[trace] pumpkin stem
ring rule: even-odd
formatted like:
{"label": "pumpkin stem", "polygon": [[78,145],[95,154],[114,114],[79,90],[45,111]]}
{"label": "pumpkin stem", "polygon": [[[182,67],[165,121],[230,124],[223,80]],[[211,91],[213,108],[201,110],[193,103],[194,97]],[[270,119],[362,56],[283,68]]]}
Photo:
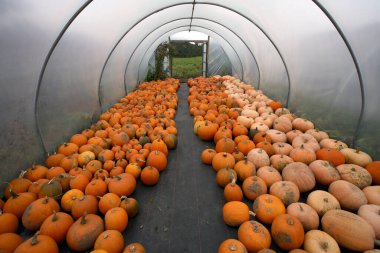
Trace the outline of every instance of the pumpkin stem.
{"label": "pumpkin stem", "polygon": [[361,149],[360,151],[360,148],[356,148],[355,153],[360,153]]}
{"label": "pumpkin stem", "polygon": [[22,170],[20,174],[19,173],[19,178],[24,178],[24,174],[25,175],[27,171],[26,170]]}
{"label": "pumpkin stem", "polygon": [[121,201],[127,200],[128,198],[128,197],[123,195],[123,196],[120,197]]}
{"label": "pumpkin stem", "polygon": [[56,222],[58,219],[57,214],[55,210],[53,210],[53,213],[52,222]]}
{"label": "pumpkin stem", "polygon": [[301,213],[302,212],[304,211],[304,210],[302,206],[300,205],[299,205]]}
{"label": "pumpkin stem", "polygon": [[49,201],[49,197],[48,196],[44,196],[46,197],[44,198],[42,203],[45,204],[47,204]]}
{"label": "pumpkin stem", "polygon": [[255,218],[256,215],[257,214],[252,211],[249,211],[249,215],[254,216]]}
{"label": "pumpkin stem", "polygon": [[110,235],[111,234],[105,233],[103,237],[103,239],[107,239]]}
{"label": "pumpkin stem", "polygon": [[233,243],[229,245],[228,249],[231,251],[237,251],[237,246]]}
{"label": "pumpkin stem", "polygon": [[51,184],[55,179],[55,177],[53,177],[49,182],[48,180],[48,184]]}
{"label": "pumpkin stem", "polygon": [[18,194],[15,192],[14,192],[12,188],[10,189],[9,190],[9,191],[11,195],[11,197],[15,199],[16,198],[20,195]]}
{"label": "pumpkin stem", "polygon": [[137,248],[136,247],[135,245],[132,245],[129,250],[131,252],[135,252]]}
{"label": "pumpkin stem", "polygon": [[82,216],[81,223],[83,225],[87,223],[86,217],[87,213],[88,212],[84,212]]}
{"label": "pumpkin stem", "polygon": [[40,231],[38,231],[33,235],[31,243],[32,247],[33,246],[37,244],[38,244],[39,240],[38,242],[37,237],[40,233]]}

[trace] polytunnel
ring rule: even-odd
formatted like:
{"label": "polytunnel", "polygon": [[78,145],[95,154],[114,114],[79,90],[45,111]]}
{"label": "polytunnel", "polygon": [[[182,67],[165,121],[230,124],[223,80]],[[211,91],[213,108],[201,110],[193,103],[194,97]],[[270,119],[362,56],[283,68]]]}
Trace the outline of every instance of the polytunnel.
{"label": "polytunnel", "polygon": [[[69,0],[63,1],[1,0],[0,5],[0,113],[2,120],[0,127],[1,193],[11,181],[34,164],[41,164],[74,134],[90,127],[113,105],[132,92],[143,82],[155,57],[155,51],[162,42],[170,42],[171,36],[184,32],[197,32],[205,35],[207,47],[204,75],[209,76],[225,73],[261,91],[273,100],[279,101],[295,115],[312,121],[318,129],[327,132],[330,138],[343,141],[351,148],[360,150],[370,155],[374,161],[380,159],[379,109],[380,81],[380,2],[376,0],[253,0],[249,1],[203,0],[184,1],[172,0],[149,1],[117,0]],[[140,214],[130,221],[123,235],[126,243],[141,242],[149,252],[216,252],[221,242],[229,238],[237,238],[237,229],[227,226],[223,222],[221,209],[225,203],[220,188],[214,184],[214,172],[201,163],[200,154],[209,144],[202,142],[194,135],[187,101],[188,91],[179,90],[179,111],[176,117],[178,132],[178,149],[170,152],[168,168],[157,187],[144,187],[139,181],[133,196],[140,201]],[[33,233],[22,227],[20,222],[19,230],[25,239]],[[71,248],[62,242],[59,246],[60,252],[70,252]],[[282,250],[272,241],[272,249]],[[350,248],[340,245],[342,251],[348,252]],[[251,208],[252,201],[244,200]],[[186,83],[181,83],[181,89],[185,89]],[[305,202],[307,194],[300,197]],[[380,198],[377,194],[377,206]]]}

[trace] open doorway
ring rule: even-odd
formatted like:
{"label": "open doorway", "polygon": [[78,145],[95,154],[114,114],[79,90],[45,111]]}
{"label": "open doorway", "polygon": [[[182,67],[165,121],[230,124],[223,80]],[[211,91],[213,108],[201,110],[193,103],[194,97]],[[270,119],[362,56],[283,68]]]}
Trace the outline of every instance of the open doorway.
{"label": "open doorway", "polygon": [[170,39],[170,72],[172,77],[180,79],[182,81],[186,80],[192,77],[202,76],[206,76],[207,70],[207,49],[209,40],[208,36],[202,33],[191,31],[193,32],[181,32],[171,36]]}

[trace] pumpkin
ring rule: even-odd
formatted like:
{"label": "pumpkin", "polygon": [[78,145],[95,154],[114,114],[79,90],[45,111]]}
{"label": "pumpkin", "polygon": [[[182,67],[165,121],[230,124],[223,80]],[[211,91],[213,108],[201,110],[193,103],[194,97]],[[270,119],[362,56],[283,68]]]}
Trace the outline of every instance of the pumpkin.
{"label": "pumpkin", "polygon": [[[56,181],[61,185],[63,193],[68,191],[69,189],[70,191],[70,185],[71,175],[67,173],[63,173],[59,175],[55,178],[55,182]],[[61,196],[59,197],[62,197],[62,193]]]}
{"label": "pumpkin", "polygon": [[242,190],[240,186],[236,184],[236,177],[235,175],[231,183],[227,184],[224,188],[224,197],[227,202],[232,201],[242,201],[243,198],[243,194]]}
{"label": "pumpkin", "polygon": [[310,164],[312,162],[316,160],[316,156],[315,152],[311,149],[309,148],[305,148],[304,145],[300,145],[302,146],[295,148],[291,151],[289,155],[292,160],[296,162],[301,162],[306,164]]}
{"label": "pumpkin", "polygon": [[98,210],[98,203],[97,198],[91,195],[83,195],[83,196],[76,198],[73,203],[71,207],[71,213],[74,219],[77,219],[81,217],[84,213],[91,214],[96,214]]}
{"label": "pumpkin", "polygon": [[329,137],[329,136],[326,132],[318,130],[319,129],[310,129],[305,132],[307,134],[308,134],[312,135],[318,142],[322,141],[324,139],[328,139]]}
{"label": "pumpkin", "polygon": [[247,177],[256,175],[256,168],[254,164],[246,159],[240,161],[235,164],[234,169],[236,171],[238,178],[240,181],[244,181]]}
{"label": "pumpkin", "polygon": [[243,243],[246,248],[249,252],[257,252],[262,249],[266,249],[270,247],[271,243],[271,237],[269,232],[267,228],[259,222],[250,220],[252,221],[247,221],[243,223],[239,226],[238,233],[238,240],[242,243]]}
{"label": "pumpkin", "polygon": [[253,119],[245,116],[239,116],[237,119],[238,123],[233,127],[232,132],[232,136],[235,137],[242,135],[248,135],[248,129],[253,123],[254,122]]}
{"label": "pumpkin", "polygon": [[228,184],[232,182],[235,177],[236,179],[237,175],[235,171],[235,170],[227,168],[221,168],[216,174],[216,181],[219,186],[223,188]]}
{"label": "pumpkin", "polygon": [[[119,171],[118,170],[117,174],[115,170],[113,174],[111,170],[110,176],[114,177],[115,176],[122,174],[125,171],[125,173],[131,174],[136,179],[138,179],[140,176],[142,171],[140,166],[136,163],[130,163],[124,168],[126,169],[124,171],[122,167],[114,167],[113,170],[114,170],[118,169]],[[121,168],[121,171],[120,169],[117,168]]]}
{"label": "pumpkin", "polygon": [[274,168],[270,166],[264,166],[260,168],[257,171],[257,176],[264,180],[267,186],[269,187],[276,182],[281,181],[282,181],[282,178],[280,173]]}
{"label": "pumpkin", "polygon": [[45,164],[47,168],[55,167],[59,166],[59,165],[61,161],[65,156],[64,154],[56,153],[57,154],[48,155],[47,159],[45,160]]}
{"label": "pumpkin", "polygon": [[127,143],[129,142],[129,135],[125,132],[121,131],[115,134],[111,137],[111,142],[113,146],[122,146]]}
{"label": "pumpkin", "polygon": [[89,181],[88,177],[83,174],[79,174],[75,176],[70,180],[70,188],[72,189],[76,189],[81,191],[84,192],[86,187],[89,183]]}
{"label": "pumpkin", "polygon": [[303,163],[299,162],[289,163],[283,170],[282,173],[283,180],[288,181],[290,181],[296,184],[299,189],[300,193],[306,192],[314,188],[316,183],[314,175],[307,165]]}
{"label": "pumpkin", "polygon": [[241,135],[234,138],[234,140],[235,144],[238,145],[241,141],[246,140],[250,140],[249,136],[245,135]]}
{"label": "pumpkin", "polygon": [[339,245],[351,250],[363,252],[363,251],[370,250],[374,248],[375,233],[373,229],[369,223],[359,216],[353,213],[347,211],[341,210],[330,210],[322,217],[321,222],[323,231],[327,233],[335,239]]}
{"label": "pumpkin", "polygon": [[68,172],[73,168],[78,167],[78,161],[77,156],[71,155],[64,157],[61,161],[59,165],[59,167],[61,167],[67,172]]}
{"label": "pumpkin", "polygon": [[380,183],[380,161],[374,161],[369,163],[365,166],[365,167],[367,171],[371,174],[372,178],[372,183],[375,184],[379,185]]}
{"label": "pumpkin", "polygon": [[277,252],[271,249],[262,249],[256,252],[259,253],[275,253]]}
{"label": "pumpkin", "polygon": [[273,143],[278,143],[276,142],[285,143],[287,141],[287,137],[286,134],[280,131],[274,129],[270,129],[266,131],[266,134],[270,136],[272,144]]}
{"label": "pumpkin", "polygon": [[238,226],[244,222],[249,220],[249,215],[250,215],[248,206],[244,203],[240,201],[231,201],[226,203],[223,207],[223,220],[227,225],[232,226]]}
{"label": "pumpkin", "polygon": [[304,230],[302,225],[300,221],[295,216],[288,214],[283,214],[276,217],[273,221],[271,227],[271,231],[272,237],[276,244],[283,250],[290,251],[290,250],[299,248],[302,246],[304,239]]}
{"label": "pumpkin", "polygon": [[105,215],[104,219],[105,223],[105,229],[110,230],[116,230],[120,232],[123,232],[126,228],[128,224],[128,215],[126,211],[126,210],[121,207],[116,207],[109,209]]}
{"label": "pumpkin", "polygon": [[269,157],[275,154],[274,148],[273,147],[271,143],[266,141],[262,141],[264,142],[260,142],[256,144],[256,148],[260,148],[264,150],[268,155]]}
{"label": "pumpkin", "polygon": [[255,149],[250,150],[247,156],[247,160],[252,162],[255,166],[257,168],[259,168],[265,166],[269,166],[270,164],[270,160],[268,154],[263,149],[259,148],[255,148]]}
{"label": "pumpkin", "polygon": [[48,170],[49,169],[44,166],[40,165],[35,165],[33,164],[31,168],[28,169],[24,175],[24,177],[32,182],[34,182],[40,179],[45,178]]}
{"label": "pumpkin", "polygon": [[213,168],[216,172],[223,168],[230,168],[230,169],[234,168],[235,162],[235,161],[234,157],[230,154],[225,152],[220,152],[222,153],[217,153],[214,157],[212,161],[212,166]]}
{"label": "pumpkin", "polygon": [[336,140],[331,138],[326,138],[328,139],[322,139],[320,142],[321,149],[322,148],[331,148],[339,150],[343,149],[348,147],[349,146],[345,143],[341,141]]}
{"label": "pumpkin", "polygon": [[360,166],[353,164],[342,164],[337,167],[342,179],[352,183],[361,189],[365,188],[367,186],[371,185],[372,179],[371,175],[370,174],[367,170]]}
{"label": "pumpkin", "polygon": [[297,118],[292,121],[293,128],[301,131],[304,132],[309,131],[307,130],[312,129],[314,128],[314,124],[310,121],[306,119],[301,118]]}
{"label": "pumpkin", "polygon": [[312,135],[306,134],[301,134],[297,136],[292,140],[292,145],[294,148],[298,148],[302,146],[305,148],[308,148],[314,151],[316,151],[320,149],[320,146],[318,142]]}
{"label": "pumpkin", "polygon": [[29,186],[28,191],[28,192],[33,193],[37,195],[38,195],[39,192],[43,184],[49,181],[48,179],[44,178],[42,179],[40,179],[34,182]]}
{"label": "pumpkin", "polygon": [[304,249],[309,252],[322,253],[340,253],[340,249],[338,244],[333,237],[331,237],[328,233],[318,230],[309,230],[305,235],[304,245]]}
{"label": "pumpkin", "polygon": [[124,196],[122,196],[121,199],[120,207],[126,210],[127,213],[129,218],[134,218],[132,217],[136,216],[139,211],[139,205],[136,199]]}
{"label": "pumpkin", "polygon": [[14,179],[10,182],[8,184],[4,192],[4,197],[7,199],[11,197],[10,189],[11,190],[15,193],[20,193],[27,192],[29,188],[32,183],[31,181],[25,178],[23,178],[25,173],[27,172],[23,171],[19,176],[18,178]]}
{"label": "pumpkin", "polygon": [[68,191],[62,196],[61,201],[61,207],[64,211],[69,212],[71,212],[71,209],[73,204],[76,199],[81,197],[85,194],[81,191],[76,189],[73,189]]}
{"label": "pumpkin", "polygon": [[151,152],[150,153],[147,158],[146,165],[155,167],[159,172],[161,172],[166,168],[167,164],[167,159],[164,153],[161,152],[157,150]]}
{"label": "pumpkin", "polygon": [[309,167],[313,173],[318,184],[329,186],[332,182],[342,179],[339,172],[330,162],[322,160],[316,160],[309,164]]}
{"label": "pumpkin", "polygon": [[290,119],[284,116],[280,116],[280,117],[274,120],[273,125],[273,129],[278,130],[282,132],[286,133],[292,130],[293,126],[292,127],[292,123]]}
{"label": "pumpkin", "polygon": [[216,151],[214,149],[208,148],[204,150],[203,150],[201,154],[201,159],[204,164],[211,165],[212,163],[213,158],[216,154]]}
{"label": "pumpkin", "polygon": [[4,233],[0,234],[0,249],[2,253],[13,253],[18,246],[23,242],[23,240],[21,236],[15,233]]}
{"label": "pumpkin", "polygon": [[273,184],[270,188],[270,194],[275,196],[282,200],[286,207],[292,203],[297,202],[300,198],[300,193],[298,188],[297,185],[290,181],[278,181]]}
{"label": "pumpkin", "polygon": [[87,195],[91,195],[96,197],[98,196],[102,196],[107,193],[107,186],[106,182],[101,179],[97,178],[95,178],[86,186],[85,190],[85,194]]}
{"label": "pumpkin", "polygon": [[40,230],[40,234],[49,236],[53,239],[58,243],[59,243],[65,240],[67,232],[70,227],[74,222],[73,218],[69,215],[65,213],[61,212],[56,213],[54,210],[53,214],[46,218],[42,224]]}
{"label": "pumpkin", "polygon": [[149,166],[147,166],[142,170],[140,178],[142,183],[145,185],[152,186],[158,183],[160,175],[159,176],[159,172],[155,167]]}
{"label": "pumpkin", "polygon": [[337,150],[336,149],[328,148],[323,148],[321,149],[316,151],[316,156],[318,160],[323,160],[328,161],[334,165],[335,166],[337,166],[345,163],[345,158],[343,154]]}
{"label": "pumpkin", "polygon": [[54,211],[59,212],[60,208],[59,204],[52,198],[48,197],[38,199],[32,202],[25,210],[22,216],[22,223],[25,228],[32,231],[38,230],[45,219],[52,214],[53,214]]}
{"label": "pumpkin", "polygon": [[348,164],[354,164],[364,167],[371,162],[372,162],[372,158],[366,153],[357,149],[348,148],[339,149],[341,150],[339,151],[344,155],[345,159],[345,162]]}
{"label": "pumpkin", "polygon": [[255,148],[255,143],[253,141],[249,140],[243,140],[241,141],[237,144],[237,149],[245,155],[243,156],[247,156],[248,152]]}
{"label": "pumpkin", "polygon": [[97,250],[102,249],[109,253],[119,253],[123,250],[124,246],[124,240],[123,236],[119,231],[115,230],[107,230],[103,232],[97,237],[97,238],[94,245],[94,249]]}
{"label": "pumpkin", "polygon": [[83,151],[85,152],[81,152],[78,157],[78,162],[80,166],[86,165],[88,163],[93,160],[95,160],[95,153],[90,151]]}
{"label": "pumpkin", "polygon": [[53,179],[51,179],[51,180],[43,184],[40,189],[38,194],[38,198],[42,198],[48,196],[46,197],[51,197],[57,200],[61,199],[62,195],[62,188],[61,184]]}
{"label": "pumpkin", "polygon": [[256,176],[250,176],[245,179],[242,186],[243,192],[246,198],[250,200],[254,200],[259,196],[263,194],[267,193],[267,186],[264,180]]}
{"label": "pumpkin", "polygon": [[266,224],[271,224],[276,217],[280,215],[285,213],[286,210],[284,205],[280,198],[277,197],[273,195],[268,194],[264,194],[259,196],[254,200],[253,207],[253,213],[254,211],[256,217],[262,222]]}
{"label": "pumpkin", "polygon": [[[111,179],[108,184],[108,190],[110,193],[114,193],[121,197],[122,196],[127,196],[131,195],[134,191],[136,187],[136,179],[130,174],[126,173],[122,173],[122,174],[116,176]],[[144,171],[144,169],[141,174],[141,177],[143,177]],[[152,167],[150,166],[149,166],[147,167]]]}
{"label": "pumpkin", "polygon": [[216,124],[207,121],[202,125],[200,125],[197,129],[197,134],[202,140],[206,141],[210,141],[214,139],[214,135],[215,135],[218,129]]}
{"label": "pumpkin", "polygon": [[66,236],[66,241],[69,248],[75,251],[84,251],[88,250],[92,248],[97,238],[104,230],[104,224],[102,219],[98,216],[94,214],[85,214],[73,224],[69,229]]}
{"label": "pumpkin", "polygon": [[260,143],[260,142],[264,141],[271,142],[271,138],[270,135],[269,135],[264,131],[259,131],[261,132],[257,132],[253,137],[253,140],[254,144]]}
{"label": "pumpkin", "polygon": [[293,129],[295,130],[290,131],[286,133],[287,141],[290,143],[292,143],[294,139],[295,138],[303,133],[299,130]]}
{"label": "pumpkin", "polygon": [[[68,142],[76,144],[79,148],[80,147],[84,145],[87,144],[87,139],[86,135],[82,134],[73,134],[75,135],[71,136],[70,141]],[[92,137],[91,135],[90,139]]]}
{"label": "pumpkin", "polygon": [[298,219],[301,223],[305,231],[313,230],[314,229],[318,229],[319,225],[319,218],[318,214],[312,207],[307,204],[300,202],[296,202],[291,204],[287,207],[287,213],[294,216],[298,218]]}
{"label": "pumpkin", "polygon": [[340,209],[340,205],[338,201],[333,195],[328,192],[320,190],[315,190],[308,195],[307,200],[307,204],[313,208],[318,214],[321,218],[327,211],[334,209]]}
{"label": "pumpkin", "polygon": [[1,225],[0,230],[0,234],[7,233],[14,233],[17,231],[19,222],[17,216],[12,213],[3,213],[2,209],[0,209],[0,223]]}
{"label": "pumpkin", "polygon": [[86,165],[86,169],[92,173],[93,174],[95,174],[98,170],[102,169],[103,165],[102,167],[102,162],[98,160],[93,160],[89,162]]}
{"label": "pumpkin", "polygon": [[291,144],[278,142],[276,144],[275,142],[272,146],[275,153],[275,154],[284,155],[288,156],[293,149],[293,146],[289,145]]}
{"label": "pumpkin", "polygon": [[19,245],[14,251],[14,253],[26,253],[24,252],[33,253],[58,253],[59,251],[57,244],[51,237],[45,235],[41,235],[37,232],[33,237],[27,240],[20,244]]}
{"label": "pumpkin", "polygon": [[119,207],[121,202],[121,200],[119,196],[114,193],[108,193],[101,197],[99,203],[98,202],[98,207],[101,213],[105,215],[107,212],[109,210],[115,207]]}
{"label": "pumpkin", "polygon": [[378,205],[370,204],[368,205],[363,205],[359,208],[358,213],[358,215],[368,222],[373,228],[375,233],[376,238],[379,240],[380,236],[380,206]]}
{"label": "pumpkin", "polygon": [[227,239],[221,243],[218,249],[218,253],[248,253],[246,247],[239,241],[235,239]]}
{"label": "pumpkin", "polygon": [[380,205],[380,185],[375,185],[371,186],[368,186],[366,187],[362,190],[366,197],[368,201],[368,204],[373,204]]}
{"label": "pumpkin", "polygon": [[353,211],[357,211],[360,207],[361,206],[368,203],[367,198],[366,198],[364,193],[358,187],[351,183],[343,180],[338,180],[332,183],[331,183],[328,189],[328,192],[334,196],[339,202],[342,209]]}
{"label": "pumpkin", "polygon": [[11,197],[7,199],[8,200],[4,203],[3,212],[6,213],[11,213],[15,215],[18,219],[20,219],[25,211],[25,210],[32,202],[36,200],[36,194],[30,192],[20,193],[18,194],[12,191],[11,189],[10,194],[11,192]]}
{"label": "pumpkin", "polygon": [[52,167],[48,169],[46,176],[46,178],[50,180],[53,179],[59,175],[66,172],[64,168],[57,166],[53,167]]}
{"label": "pumpkin", "polygon": [[215,149],[217,153],[223,152],[232,153],[235,149],[235,143],[232,139],[224,137],[217,141]]}
{"label": "pumpkin", "polygon": [[144,247],[139,243],[133,243],[129,244],[124,248],[123,253],[146,253],[146,251]]}
{"label": "pumpkin", "polygon": [[293,159],[286,155],[281,155],[277,154],[270,157],[270,162],[271,166],[280,172],[282,172],[283,168],[287,165],[293,162],[294,162]]}

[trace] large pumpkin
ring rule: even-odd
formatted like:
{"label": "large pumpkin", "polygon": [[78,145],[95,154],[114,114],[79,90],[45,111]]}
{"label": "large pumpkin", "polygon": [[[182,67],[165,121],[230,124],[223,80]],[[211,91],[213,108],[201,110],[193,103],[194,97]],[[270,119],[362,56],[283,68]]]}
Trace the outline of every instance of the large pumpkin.
{"label": "large pumpkin", "polygon": [[249,220],[249,216],[250,216],[248,207],[245,203],[238,201],[231,201],[226,203],[223,207],[223,219],[226,224],[230,226],[238,226],[242,224],[244,222]]}
{"label": "large pumpkin", "polygon": [[257,252],[262,249],[266,249],[270,247],[271,243],[271,237],[269,232],[267,228],[259,222],[250,220],[252,221],[247,221],[240,225],[239,229],[238,230],[238,240],[243,243],[246,248],[249,252]]}
{"label": "large pumpkin", "polygon": [[40,234],[49,236],[53,239],[58,243],[59,243],[65,240],[67,232],[70,227],[74,222],[73,218],[68,214],[62,212],[58,212],[58,213],[54,211],[54,213],[45,219],[41,226],[40,230]]}
{"label": "large pumpkin", "polygon": [[273,239],[278,246],[282,249],[288,251],[299,248],[302,246],[304,239],[304,230],[302,225],[300,221],[296,217],[289,214],[283,214],[276,217],[272,223],[271,232]]}
{"label": "large pumpkin", "polygon": [[97,237],[97,238],[94,244],[94,249],[96,250],[100,250],[100,249],[104,250],[109,253],[119,253],[123,250],[124,244],[124,240],[123,236],[119,231],[115,230],[107,230],[103,232]]}
{"label": "large pumpkin", "polygon": [[316,183],[314,175],[310,169],[306,164],[299,162],[289,163],[283,170],[282,173],[283,180],[288,181],[290,181],[296,184],[299,189],[301,193],[309,191],[314,188]]}
{"label": "large pumpkin", "polygon": [[257,218],[262,222],[267,224],[271,224],[276,217],[286,212],[285,206],[281,200],[277,197],[273,195],[268,194],[264,194],[259,196],[255,199],[255,200],[253,204],[253,211],[256,215]]}
{"label": "large pumpkin", "polygon": [[25,228],[32,231],[38,230],[45,219],[52,214],[53,214],[54,211],[59,212],[60,208],[59,204],[52,198],[46,197],[44,198],[38,199],[32,202],[25,210],[25,211],[22,216],[22,223]]}
{"label": "large pumpkin", "polygon": [[37,232],[33,237],[27,240],[22,243],[15,249],[14,253],[26,253],[24,252],[33,253],[58,253],[59,251],[57,244],[51,237],[45,235],[41,235]]}

